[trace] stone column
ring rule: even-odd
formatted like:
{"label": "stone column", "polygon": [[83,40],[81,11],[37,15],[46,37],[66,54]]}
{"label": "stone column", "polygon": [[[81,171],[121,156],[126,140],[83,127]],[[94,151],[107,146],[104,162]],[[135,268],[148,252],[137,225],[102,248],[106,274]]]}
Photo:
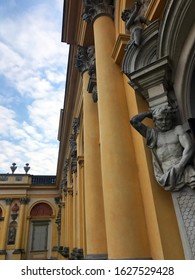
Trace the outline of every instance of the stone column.
{"label": "stone column", "polygon": [[83,156],[79,156],[78,159],[79,168],[78,173],[78,206],[77,210],[78,222],[77,227],[78,225],[77,240],[78,248],[85,250],[85,208],[84,203],[85,199],[84,190],[84,158]]}
{"label": "stone column", "polygon": [[[80,66],[79,70],[82,74],[83,80],[83,116],[84,138],[84,167],[85,171],[84,173],[85,211],[86,238],[85,259],[103,259],[107,258],[107,247],[106,240],[105,221],[102,186],[101,167],[100,156],[99,133],[99,129],[98,110],[97,103],[94,102],[93,96],[88,92],[89,86],[89,75],[88,71],[90,67],[90,60],[87,56],[88,51],[85,47],[81,52],[86,54],[82,57],[82,69]],[[78,57],[79,62],[81,58]]]}
{"label": "stone column", "polygon": [[24,216],[25,218],[25,211],[26,205],[29,201],[29,199],[25,197],[21,198],[20,199],[20,206],[19,219],[17,232],[16,237],[15,249],[13,253],[15,255],[14,258],[15,259],[21,259],[22,253],[24,253],[24,249],[22,249],[22,242],[24,237],[25,231],[24,225],[25,223]]}
{"label": "stone column", "polygon": [[11,198],[7,198],[5,199],[6,203],[5,216],[3,223],[2,232],[0,240],[0,260],[4,260],[5,259],[6,251],[6,245],[8,229],[10,214],[11,209],[10,211],[10,209],[12,201],[12,199]]}
{"label": "stone column", "polygon": [[93,9],[85,9],[84,19],[93,21],[96,56],[96,66],[98,99],[98,112],[100,128],[100,139],[101,161],[103,192],[106,228],[108,255],[108,259],[129,258],[144,258],[149,256],[147,237],[141,233],[146,230],[141,197],[137,175],[133,145],[130,133],[129,120],[128,112],[123,81],[120,69],[114,62],[111,56],[112,51],[115,41],[115,32],[114,23],[112,19],[113,13],[113,7],[110,3],[113,1],[103,1],[103,3],[97,4],[92,0]]}
{"label": "stone column", "polygon": [[66,224],[67,228],[67,236],[68,242],[69,252],[71,252],[73,248],[73,190],[72,188],[68,188],[67,197],[67,226]]}

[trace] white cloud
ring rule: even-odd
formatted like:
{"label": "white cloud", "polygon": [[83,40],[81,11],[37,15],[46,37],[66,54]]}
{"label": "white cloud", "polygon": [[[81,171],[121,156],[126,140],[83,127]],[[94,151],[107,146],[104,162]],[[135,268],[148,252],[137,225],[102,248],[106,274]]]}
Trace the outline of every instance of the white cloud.
{"label": "white cloud", "polygon": [[[0,80],[3,76],[12,91],[6,93],[4,89],[1,89],[1,96],[7,100],[0,100],[0,146],[3,152],[0,158],[0,173],[7,173],[12,162],[16,162],[18,166],[17,172],[24,172],[23,167],[27,161],[31,167],[30,174],[55,174],[57,161],[58,149],[57,134],[60,110],[63,105],[65,78],[65,71],[68,54],[68,49],[66,45],[61,42],[61,30],[57,29],[56,25],[62,17],[62,0],[51,1],[53,4],[53,10],[46,0],[45,4],[38,1],[38,5],[29,12],[25,11],[20,15],[14,15],[8,18],[0,19],[1,26],[0,33]],[[20,116],[17,116],[16,103],[21,105]],[[21,120],[24,111],[27,112],[25,120]],[[56,10],[54,14],[54,5],[56,5]]]}

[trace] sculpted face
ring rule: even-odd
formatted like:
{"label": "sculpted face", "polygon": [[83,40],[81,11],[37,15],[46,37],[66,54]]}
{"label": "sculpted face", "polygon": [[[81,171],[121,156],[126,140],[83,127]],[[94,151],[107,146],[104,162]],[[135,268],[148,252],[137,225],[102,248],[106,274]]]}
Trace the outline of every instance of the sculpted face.
{"label": "sculpted face", "polygon": [[158,116],[157,116],[155,120],[156,127],[161,131],[167,131],[171,129],[173,125],[173,122],[171,117],[168,113],[167,115],[163,114]]}

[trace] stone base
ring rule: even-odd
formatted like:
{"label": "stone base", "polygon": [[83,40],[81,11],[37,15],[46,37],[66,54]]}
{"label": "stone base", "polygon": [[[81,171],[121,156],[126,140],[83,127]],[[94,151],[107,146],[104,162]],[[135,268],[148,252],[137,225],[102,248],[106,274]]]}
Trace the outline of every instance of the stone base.
{"label": "stone base", "polygon": [[86,260],[107,260],[108,259],[108,255],[106,254],[91,254],[87,255],[83,258]]}

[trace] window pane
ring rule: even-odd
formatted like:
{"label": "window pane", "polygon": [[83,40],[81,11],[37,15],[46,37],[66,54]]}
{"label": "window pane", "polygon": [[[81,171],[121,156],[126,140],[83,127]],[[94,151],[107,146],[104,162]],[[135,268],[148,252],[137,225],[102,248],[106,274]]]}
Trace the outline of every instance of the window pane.
{"label": "window pane", "polygon": [[32,242],[32,245],[31,250],[34,251],[45,251],[47,250],[47,246],[48,230],[48,222],[36,222],[34,223],[33,224]]}

